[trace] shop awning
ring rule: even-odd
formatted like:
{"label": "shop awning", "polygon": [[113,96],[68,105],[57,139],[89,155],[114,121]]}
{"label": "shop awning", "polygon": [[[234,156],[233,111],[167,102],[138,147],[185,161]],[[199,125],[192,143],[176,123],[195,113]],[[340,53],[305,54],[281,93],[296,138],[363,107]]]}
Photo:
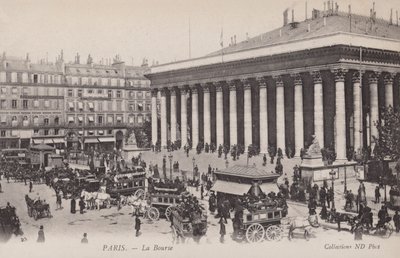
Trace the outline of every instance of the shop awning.
{"label": "shop awning", "polygon": [[82,102],[78,102],[78,108],[82,110],[83,108],[83,103]]}
{"label": "shop awning", "polygon": [[103,130],[99,130],[98,133],[99,135],[103,135],[104,133],[104,131]]}
{"label": "shop awning", "polygon": [[70,116],[68,118],[68,122],[74,122],[74,117]]}
{"label": "shop awning", "polygon": [[215,191],[216,192],[226,193],[236,195],[242,195],[248,193],[249,189],[250,191],[251,185],[249,184],[241,184],[233,182],[223,181],[217,180],[213,186],[211,190]]}
{"label": "shop awning", "polygon": [[117,121],[122,121],[122,117],[118,116],[117,117]]}
{"label": "shop awning", "polygon": [[6,116],[4,115],[2,115],[0,121],[2,123],[6,123]]}
{"label": "shop awning", "polygon": [[100,137],[98,138],[100,142],[114,142],[115,140],[115,138],[113,137]]}
{"label": "shop awning", "polygon": [[91,122],[95,121],[94,120],[94,117],[92,116],[88,116],[88,120]]}
{"label": "shop awning", "polygon": [[79,135],[83,135],[83,131],[79,131],[78,133]]}
{"label": "shop awning", "polygon": [[98,143],[99,142],[97,138],[89,138],[85,139],[84,143],[85,141],[85,145],[87,143]]}
{"label": "shop awning", "polygon": [[53,144],[53,143],[52,139],[32,139],[33,143],[36,144]]}
{"label": "shop awning", "polygon": [[93,102],[90,102],[88,103],[89,109],[94,109],[94,105]]}
{"label": "shop awning", "polygon": [[262,192],[267,195],[268,194],[271,192],[273,192],[278,193],[279,191],[278,187],[277,187],[276,183],[264,183],[260,185],[259,185]]}
{"label": "shop awning", "polygon": [[65,143],[65,140],[61,138],[54,138],[56,139],[52,139],[54,143]]}
{"label": "shop awning", "polygon": [[69,109],[70,108],[74,108],[74,103],[72,102],[68,102]]}
{"label": "shop awning", "polygon": [[78,116],[78,119],[81,123],[83,121],[83,117],[82,116]]}

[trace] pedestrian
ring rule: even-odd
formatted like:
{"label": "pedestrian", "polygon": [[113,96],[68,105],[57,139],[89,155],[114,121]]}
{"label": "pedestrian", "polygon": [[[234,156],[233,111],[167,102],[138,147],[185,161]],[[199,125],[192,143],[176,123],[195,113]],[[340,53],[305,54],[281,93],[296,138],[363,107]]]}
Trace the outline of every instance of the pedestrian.
{"label": "pedestrian", "polygon": [[43,228],[43,225],[41,225],[39,231],[38,230],[38,235],[37,242],[40,243],[44,243],[45,241],[45,236]]}
{"label": "pedestrian", "polygon": [[135,221],[135,227],[136,233],[136,237],[138,237],[140,233],[141,223],[141,221],[138,216],[136,216]]}
{"label": "pedestrian", "polygon": [[354,240],[358,240],[356,241],[362,240],[362,235],[363,229],[362,225],[357,225],[354,231]]}
{"label": "pedestrian", "polygon": [[31,193],[32,192],[33,184],[31,180],[29,183],[29,192]]}
{"label": "pedestrian", "polygon": [[61,201],[62,197],[61,199],[61,194],[57,194],[56,199],[57,209],[62,209],[62,199]]}
{"label": "pedestrian", "polygon": [[380,203],[380,196],[381,198],[380,190],[379,186],[376,186],[375,191],[375,203]]}
{"label": "pedestrian", "polygon": [[220,227],[220,242],[223,243],[224,243],[224,237],[226,234],[226,230],[225,223],[223,217],[221,217],[219,221]]}
{"label": "pedestrian", "polygon": [[70,212],[73,214],[77,213],[76,212],[76,201],[74,195],[71,199],[71,207]]}
{"label": "pedestrian", "polygon": [[204,198],[204,186],[202,183],[201,187],[200,191],[201,189],[201,200],[205,199]]}
{"label": "pedestrian", "polygon": [[400,231],[400,216],[398,212],[399,211],[396,211],[394,217],[393,215],[393,220],[395,225],[395,229],[397,233]]}
{"label": "pedestrian", "polygon": [[0,193],[2,193],[2,186],[0,182]]}
{"label": "pedestrian", "polygon": [[80,210],[80,214],[83,214],[84,212],[85,204],[83,200],[83,198],[82,196],[79,202]]}
{"label": "pedestrian", "polygon": [[82,244],[88,244],[87,233],[85,233],[84,232],[83,237],[81,241]]}

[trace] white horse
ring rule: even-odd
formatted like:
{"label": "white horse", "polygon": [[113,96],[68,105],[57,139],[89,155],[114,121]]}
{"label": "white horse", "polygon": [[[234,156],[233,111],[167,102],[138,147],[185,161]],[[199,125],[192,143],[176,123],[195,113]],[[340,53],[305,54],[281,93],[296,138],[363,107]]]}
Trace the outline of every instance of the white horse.
{"label": "white horse", "polygon": [[311,232],[312,228],[316,228],[319,227],[318,218],[319,217],[315,214],[316,215],[310,215],[307,217],[290,217],[286,218],[283,222],[282,220],[281,223],[285,224],[285,222],[290,225],[288,234],[289,240],[293,238],[293,231],[297,229],[299,229],[304,232],[303,233],[305,239],[308,240]]}
{"label": "white horse", "polygon": [[89,192],[85,190],[82,190],[81,195],[81,196],[85,202],[85,205],[87,209],[92,209],[96,207],[96,203],[95,201],[97,197],[98,192]]}
{"label": "white horse", "polygon": [[111,206],[111,199],[110,194],[105,193],[101,192],[97,192],[97,194],[95,200],[96,206],[99,211],[101,207],[105,207],[110,208]]}

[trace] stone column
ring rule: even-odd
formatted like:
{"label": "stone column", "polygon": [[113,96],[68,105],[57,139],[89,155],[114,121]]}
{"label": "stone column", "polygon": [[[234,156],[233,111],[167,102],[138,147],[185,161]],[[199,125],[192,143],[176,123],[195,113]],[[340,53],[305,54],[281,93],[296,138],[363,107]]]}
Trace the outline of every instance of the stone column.
{"label": "stone column", "polygon": [[245,150],[247,151],[248,146],[253,143],[252,142],[252,114],[251,87],[250,80],[247,79],[243,80],[242,79],[244,91],[244,142]]}
{"label": "stone column", "polygon": [[358,151],[358,149],[362,149],[363,145],[362,118],[362,88],[360,82],[360,73],[356,71],[353,75],[352,79],[353,85],[353,117],[354,139],[354,151]]}
{"label": "stone column", "polygon": [[372,152],[374,150],[375,144],[373,139],[374,135],[377,139],[378,137],[378,131],[376,126],[375,123],[379,122],[379,114],[378,93],[378,83],[379,73],[375,72],[370,74],[368,79],[370,94],[370,125],[371,147]]}
{"label": "stone column", "polygon": [[236,91],[236,86],[235,81],[230,81],[228,82],[229,88],[229,104],[230,102],[229,106],[230,136],[230,145],[237,145],[237,110]]}
{"label": "stone column", "polygon": [[393,106],[393,78],[394,76],[392,74],[388,73],[389,74],[385,74],[384,78],[385,96],[385,107]]}
{"label": "stone column", "polygon": [[344,69],[334,69],[335,81],[335,133],[336,131],[335,138],[335,142],[336,156],[337,154],[336,160],[340,161],[341,160],[347,160],[346,150],[347,152],[346,137],[346,117],[345,94],[345,83],[344,85],[346,70]]}
{"label": "stone column", "polygon": [[294,74],[294,115],[295,137],[295,154],[298,158],[300,155],[301,150],[304,146],[304,132],[303,111],[303,100],[302,83],[302,79],[300,74]]}
{"label": "stone column", "polygon": [[172,144],[173,143],[176,141],[177,135],[177,130],[176,132],[177,124],[177,120],[176,116],[177,112],[176,99],[176,91],[173,87],[173,89],[171,89],[171,139],[170,139]]}
{"label": "stone column", "polygon": [[160,113],[161,121],[161,146],[162,148],[166,148],[167,146],[167,111],[166,94],[167,90],[165,87],[161,92],[161,109]]}
{"label": "stone column", "polygon": [[220,144],[224,145],[224,130],[223,111],[223,97],[222,84],[220,83],[215,83],[216,91],[216,143],[217,149]]}
{"label": "stone column", "polygon": [[203,87],[204,96],[203,100],[204,102],[204,114],[203,112],[204,118],[204,143],[208,143],[210,146],[211,142],[211,122],[210,103],[211,105],[210,96],[210,90],[209,86],[205,85]]}
{"label": "stone column", "polygon": [[187,90],[185,86],[181,87],[180,86],[181,100],[181,128],[180,126],[181,132],[181,147],[183,148],[187,143],[187,138],[188,140],[187,133]]}
{"label": "stone column", "polygon": [[314,134],[321,148],[324,148],[324,125],[323,104],[323,92],[322,79],[320,71],[315,71],[312,73],[314,85]]}
{"label": "stone column", "polygon": [[259,89],[260,113],[260,152],[263,153],[267,153],[268,151],[268,121],[267,100],[267,86],[266,81],[264,77],[256,78],[259,85],[260,91]]}
{"label": "stone column", "polygon": [[197,86],[191,86],[192,102],[192,130],[191,128],[192,134],[192,148],[196,149],[199,142],[199,119],[198,100],[198,91]]}
{"label": "stone column", "polygon": [[157,122],[158,124],[157,118],[158,120],[157,111],[157,90],[155,89],[154,88],[151,92],[152,97],[151,100],[151,115],[152,133],[152,144],[155,146],[158,140],[158,129]]}
{"label": "stone column", "polygon": [[285,153],[285,146],[286,148],[285,141],[285,113],[284,92],[284,84],[281,76],[276,76],[274,78],[276,82],[276,120],[277,144],[276,149],[281,148],[283,153]]}

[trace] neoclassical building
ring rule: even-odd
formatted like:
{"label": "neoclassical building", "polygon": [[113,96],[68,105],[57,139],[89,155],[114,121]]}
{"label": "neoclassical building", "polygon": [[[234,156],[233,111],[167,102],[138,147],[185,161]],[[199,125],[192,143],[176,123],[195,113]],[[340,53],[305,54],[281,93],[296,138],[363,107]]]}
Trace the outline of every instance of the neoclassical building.
{"label": "neoclassical building", "polygon": [[229,46],[206,56],[157,66],[146,76],[151,80],[152,98],[152,134],[153,144],[159,142],[166,147],[168,140],[181,139],[183,146],[190,140],[195,147],[198,142],[221,144],[258,145],[262,153],[267,152],[269,146],[295,150],[295,155],[299,155],[300,149],[310,145],[314,134],[321,146],[335,149],[338,160],[346,160],[346,151],[374,145],[372,136],[378,136],[375,124],[380,118],[382,107],[389,106],[397,107],[400,103],[399,88],[400,56],[400,27],[396,24],[376,18],[374,13],[369,17],[344,13],[329,7],[327,11],[312,10],[312,18],[301,22],[287,22],[287,12],[284,16],[284,26],[274,30],[238,43],[232,41]]}

